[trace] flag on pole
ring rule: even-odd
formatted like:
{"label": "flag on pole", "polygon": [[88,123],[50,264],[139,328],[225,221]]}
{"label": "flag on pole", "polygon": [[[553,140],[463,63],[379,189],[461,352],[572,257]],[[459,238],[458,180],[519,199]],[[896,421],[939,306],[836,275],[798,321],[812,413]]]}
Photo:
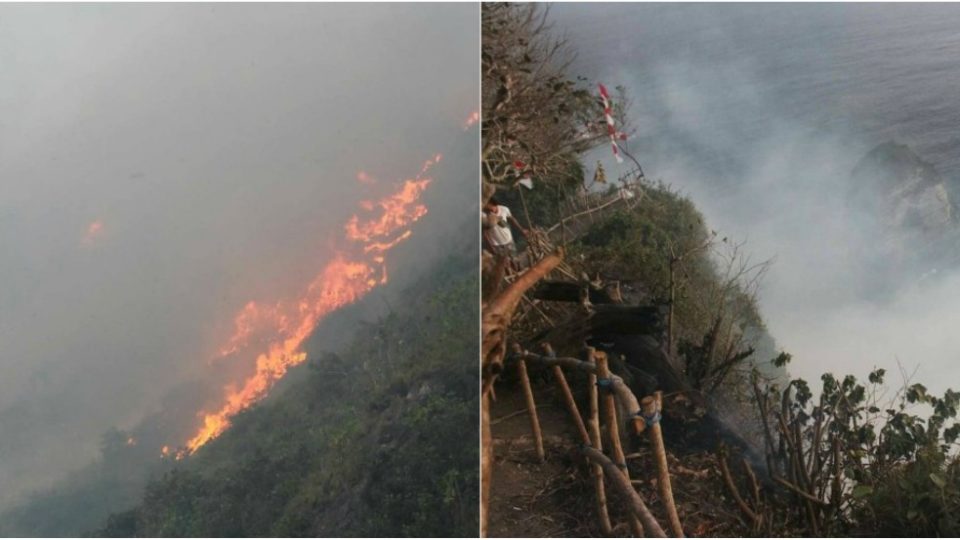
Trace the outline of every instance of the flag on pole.
{"label": "flag on pole", "polygon": [[526,164],[519,160],[515,160],[513,164],[518,176],[523,176],[515,184],[515,186],[520,185],[524,186],[529,190],[533,190],[533,181],[530,175],[530,171],[526,169]]}
{"label": "flag on pole", "polygon": [[615,127],[609,96],[607,90],[603,84],[598,83],[599,91],[601,96],[604,109],[604,113],[611,142],[612,150],[617,163],[623,163],[617,143],[618,134]]}

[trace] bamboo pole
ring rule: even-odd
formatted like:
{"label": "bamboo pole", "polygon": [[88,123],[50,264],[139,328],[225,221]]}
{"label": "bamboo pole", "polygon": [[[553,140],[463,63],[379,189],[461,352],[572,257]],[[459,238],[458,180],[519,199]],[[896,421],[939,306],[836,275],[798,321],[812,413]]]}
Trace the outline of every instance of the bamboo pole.
{"label": "bamboo pole", "polygon": [[[592,364],[583,360],[567,357],[558,357],[554,355],[539,355],[522,349],[519,344],[514,343],[514,347],[515,355],[529,361],[535,361],[546,366],[558,366],[590,373],[595,372],[595,366]],[[550,351],[554,351],[551,347]]]}
{"label": "bamboo pole", "polygon": [[[598,391],[596,384],[596,374],[592,371],[588,376],[589,394],[589,405],[590,419],[589,424],[591,443],[592,448],[602,454],[602,442],[599,421],[599,414]],[[607,509],[607,504],[604,483],[604,476],[602,464],[595,463],[592,467],[597,503],[598,516],[602,533],[606,536],[612,535],[612,527]],[[589,346],[586,351],[587,361],[593,364],[595,350]]]}
{"label": "bamboo pole", "polygon": [[[666,507],[671,529],[675,537],[682,538],[684,534],[674,501],[662,433],[659,421],[647,423],[646,427],[650,433],[650,438],[654,449],[659,478],[658,485],[661,497]],[[642,410],[645,418],[658,417],[662,409],[662,392],[658,391],[654,395],[645,397],[641,402]]]}
{"label": "bamboo pole", "polygon": [[661,538],[667,537],[665,532],[650,512],[639,495],[632,487],[631,483],[617,466],[599,450],[591,447],[584,447],[583,452],[587,457],[603,469],[611,480],[612,484],[628,503],[633,514],[641,520],[649,536]]}
{"label": "bamboo pole", "polygon": [[[626,463],[626,459],[621,444],[615,399],[612,390],[612,383],[603,395],[603,405],[607,422],[608,436],[611,446],[612,455],[616,465],[620,467],[629,484],[629,473]],[[597,378],[611,382],[608,360],[605,352],[596,352]],[[640,537],[644,536],[643,528],[637,516],[631,513],[629,522],[635,536]]]}
{"label": "bamboo pole", "polygon": [[[504,335],[509,324],[513,313],[523,294],[537,282],[552,270],[563,260],[563,250],[558,248],[557,252],[542,259],[494,298],[482,306],[482,314],[481,331],[482,335],[481,352],[485,364],[490,363],[499,352],[500,356],[495,360],[502,360],[502,354],[506,351]],[[493,381],[485,381],[485,387]]]}
{"label": "bamboo pole", "polygon": [[[591,445],[591,440],[571,390],[560,365],[553,365],[552,368],[555,380],[562,396],[569,413],[579,433],[582,444]],[[555,353],[552,347],[549,343],[543,343],[542,347],[548,357],[555,357]]]}
{"label": "bamboo pole", "polygon": [[518,359],[517,364],[518,368],[518,372],[522,386],[527,410],[535,445],[535,448],[538,459],[541,463],[545,461],[545,454],[543,444],[542,434],[537,411],[536,404],[526,366],[526,361],[522,359]]}

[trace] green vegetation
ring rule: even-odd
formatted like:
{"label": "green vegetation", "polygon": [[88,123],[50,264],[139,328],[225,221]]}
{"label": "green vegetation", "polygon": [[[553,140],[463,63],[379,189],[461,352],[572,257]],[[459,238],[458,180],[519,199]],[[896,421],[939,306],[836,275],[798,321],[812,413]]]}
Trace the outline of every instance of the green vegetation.
{"label": "green vegetation", "polygon": [[142,503],[133,510],[112,516],[100,536],[475,536],[477,528],[478,456],[477,319],[477,271],[473,259],[448,260],[405,294],[405,308],[363,328],[344,354],[326,354],[308,363],[306,375],[275,398],[239,414],[229,431],[147,488]]}
{"label": "green vegetation", "polygon": [[823,502],[805,505],[782,498],[765,509],[771,522],[779,523],[799,535],[906,536],[956,536],[960,531],[960,465],[955,444],[960,434],[960,423],[956,423],[960,393],[947,390],[942,397],[931,395],[921,383],[906,386],[892,398],[883,402],[885,370],[873,370],[865,385],[849,374],[840,381],[829,373],[822,375],[822,386],[816,398],[805,380],[795,378],[782,391],[778,386],[755,383],[758,409],[765,424],[769,471]]}
{"label": "green vegetation", "polygon": [[645,301],[672,307],[674,348],[684,362],[683,373],[692,387],[712,393],[725,384],[730,392],[732,382],[742,390],[751,368],[759,364],[768,376],[780,377],[785,373],[766,360],[773,354],[772,340],[767,334],[755,300],[757,286],[767,266],[766,261],[755,265],[742,252],[742,248],[708,229],[700,212],[690,200],[660,184],[646,186],[642,203],[630,210],[622,209],[604,216],[570,247],[571,259],[587,261],[590,273],[597,272],[606,278],[640,284],[648,292]]}
{"label": "green vegetation", "polygon": [[[97,529],[112,512],[129,506],[140,497],[150,477],[170,467],[169,463],[159,459],[159,439],[153,439],[148,432],[134,445],[127,444],[131,434],[112,428],[102,436],[99,459],[46,490],[31,494],[24,502],[0,513],[0,536],[34,536],[45,537],[73,536]],[[144,422],[144,426],[158,426],[157,417],[150,417]]]}

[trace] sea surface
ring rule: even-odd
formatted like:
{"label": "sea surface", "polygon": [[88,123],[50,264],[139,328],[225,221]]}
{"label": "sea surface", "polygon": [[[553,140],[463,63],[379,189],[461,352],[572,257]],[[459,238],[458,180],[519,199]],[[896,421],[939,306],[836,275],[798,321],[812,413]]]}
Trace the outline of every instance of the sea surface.
{"label": "sea surface", "polygon": [[[648,177],[662,180],[693,199],[715,230],[747,243],[746,248],[756,259],[775,258],[759,298],[771,334],[796,357],[791,372],[815,380],[824,371],[865,373],[877,365],[893,373],[892,385],[900,384],[902,370],[937,391],[960,385],[960,275],[955,268],[920,268],[899,276],[893,287],[881,292],[872,284],[877,273],[878,233],[845,199],[853,166],[873,147],[890,139],[908,145],[941,173],[956,196],[960,170],[960,4],[556,4],[549,11],[555,30],[566,35],[577,55],[572,71],[612,86],[624,85],[631,100],[632,135],[627,147],[643,164]],[[588,170],[599,159],[610,172],[619,170],[604,147],[587,156]]]}

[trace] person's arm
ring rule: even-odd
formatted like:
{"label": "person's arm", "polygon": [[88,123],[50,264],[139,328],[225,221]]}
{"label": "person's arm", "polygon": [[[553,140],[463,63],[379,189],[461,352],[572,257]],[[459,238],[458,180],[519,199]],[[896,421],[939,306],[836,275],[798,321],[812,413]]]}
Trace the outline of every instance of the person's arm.
{"label": "person's arm", "polygon": [[527,236],[527,230],[523,228],[521,224],[510,214],[507,218],[510,223],[519,230],[525,239]]}

